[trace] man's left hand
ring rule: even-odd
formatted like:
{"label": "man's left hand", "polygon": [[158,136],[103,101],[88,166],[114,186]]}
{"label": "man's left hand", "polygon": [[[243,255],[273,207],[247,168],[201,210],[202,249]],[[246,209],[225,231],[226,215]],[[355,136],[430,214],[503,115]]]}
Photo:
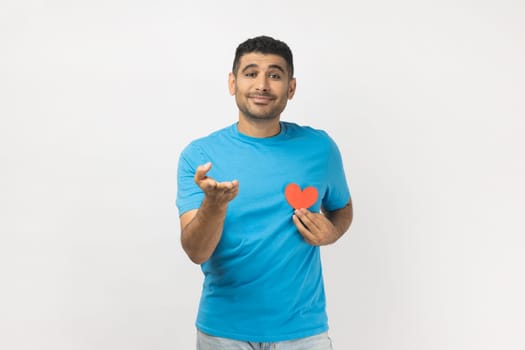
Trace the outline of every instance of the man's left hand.
{"label": "man's left hand", "polygon": [[314,213],[304,208],[302,209],[297,209],[294,213],[292,219],[300,234],[302,235],[306,242],[312,245],[318,246],[330,244],[336,241],[341,235],[337,230],[337,229],[327,217],[320,213]]}

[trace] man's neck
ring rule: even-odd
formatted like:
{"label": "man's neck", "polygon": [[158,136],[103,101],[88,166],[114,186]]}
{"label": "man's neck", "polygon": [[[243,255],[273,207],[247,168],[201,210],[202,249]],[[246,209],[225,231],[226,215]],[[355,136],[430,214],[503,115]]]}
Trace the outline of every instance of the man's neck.
{"label": "man's neck", "polygon": [[239,121],[237,126],[240,133],[251,137],[258,138],[266,138],[274,136],[280,133],[281,126],[278,118],[271,120],[256,120],[258,121],[251,120],[247,120],[243,118],[239,118]]}

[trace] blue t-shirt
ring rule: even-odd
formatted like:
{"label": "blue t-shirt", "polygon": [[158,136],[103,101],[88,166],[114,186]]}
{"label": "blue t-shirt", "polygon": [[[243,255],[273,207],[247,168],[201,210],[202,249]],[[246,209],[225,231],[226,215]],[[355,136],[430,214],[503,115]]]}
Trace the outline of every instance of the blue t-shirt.
{"label": "blue t-shirt", "polygon": [[314,335],[328,330],[323,281],[319,247],[306,243],[292,221],[293,209],[285,198],[285,187],[293,182],[303,188],[313,186],[318,190],[318,200],[308,209],[318,213],[322,207],[330,211],[342,208],[349,202],[350,196],[339,150],[331,138],[323,131],[282,121],[279,135],[267,138],[253,138],[240,133],[235,124],[192,142],[184,150],[179,158],[177,204],[180,214],[199,207],[205,195],[194,182],[194,174],[198,166],[211,161],[213,166],[207,175],[218,181],[239,180],[239,194],[229,203],[221,239],[213,254],[201,267],[205,277],[196,325],[202,332],[216,336],[246,341],[263,342],[285,341]]}

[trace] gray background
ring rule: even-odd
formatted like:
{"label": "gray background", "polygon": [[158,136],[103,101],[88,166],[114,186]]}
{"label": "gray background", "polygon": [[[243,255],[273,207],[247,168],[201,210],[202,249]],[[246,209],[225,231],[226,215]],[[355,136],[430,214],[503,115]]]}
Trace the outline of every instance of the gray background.
{"label": "gray background", "polygon": [[194,138],[237,121],[236,107],[226,83],[236,45],[249,37],[265,33],[287,41],[295,53],[298,91],[282,118],[327,130],[340,145],[355,203],[355,221],[349,233],[335,245],[322,248],[332,334],[337,350],[525,349],[524,257],[525,157],[525,4],[519,0],[339,1],[89,1],[0,1],[0,349],[128,349],[194,349],[194,320],[202,281],[199,267],[191,263],[180,249],[177,211],[175,207],[177,157],[183,146]]}

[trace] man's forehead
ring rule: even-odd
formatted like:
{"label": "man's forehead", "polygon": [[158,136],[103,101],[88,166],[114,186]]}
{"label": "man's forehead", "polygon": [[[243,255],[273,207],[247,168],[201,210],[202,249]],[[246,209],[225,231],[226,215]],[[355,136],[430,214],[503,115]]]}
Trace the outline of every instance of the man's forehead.
{"label": "man's forehead", "polygon": [[253,53],[248,53],[241,56],[240,61],[240,67],[241,69],[248,65],[252,65],[257,66],[262,68],[266,68],[272,66],[280,66],[284,70],[288,70],[287,64],[284,58],[278,55],[272,54],[265,54],[257,52],[251,52]]}

